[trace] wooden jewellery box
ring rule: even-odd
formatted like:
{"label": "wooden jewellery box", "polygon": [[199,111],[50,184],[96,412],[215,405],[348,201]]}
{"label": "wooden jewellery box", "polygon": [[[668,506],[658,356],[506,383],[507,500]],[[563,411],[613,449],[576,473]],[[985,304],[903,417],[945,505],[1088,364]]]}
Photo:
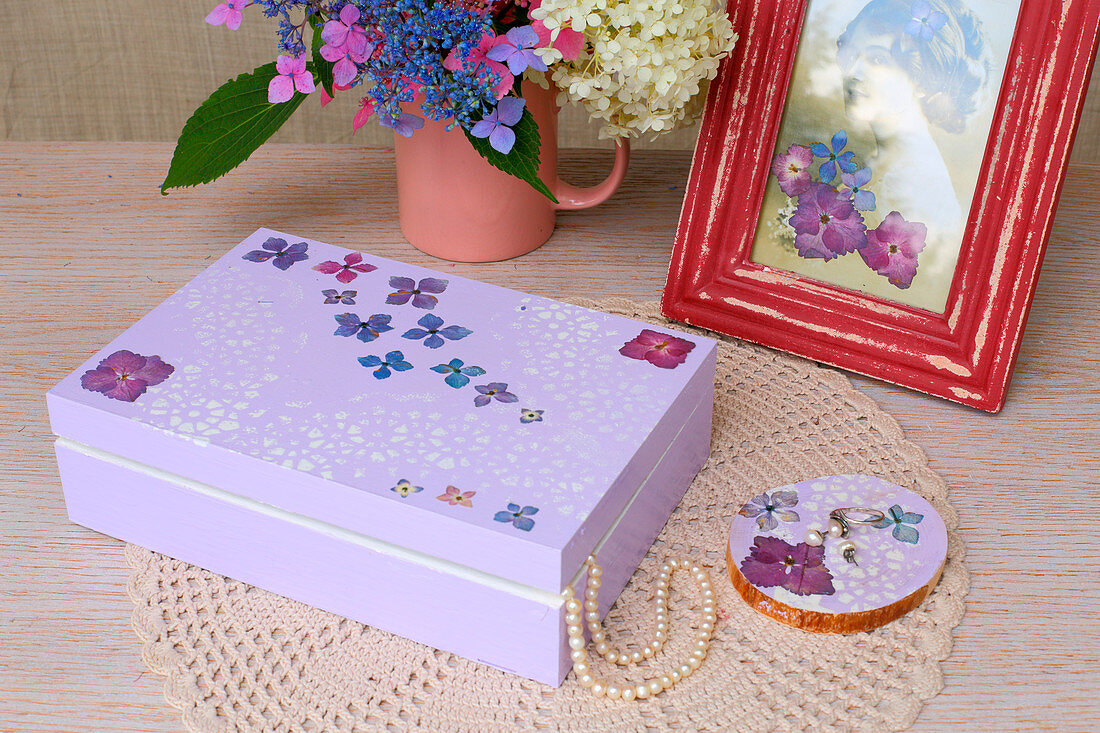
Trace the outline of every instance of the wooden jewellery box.
{"label": "wooden jewellery box", "polygon": [[585,557],[597,550],[605,571],[600,613],[610,608],[708,455],[716,352],[714,341],[268,230],[257,231],[63,380],[47,397],[69,517],[76,523],[379,628],[548,684],[559,685],[570,667],[561,591],[578,580]]}

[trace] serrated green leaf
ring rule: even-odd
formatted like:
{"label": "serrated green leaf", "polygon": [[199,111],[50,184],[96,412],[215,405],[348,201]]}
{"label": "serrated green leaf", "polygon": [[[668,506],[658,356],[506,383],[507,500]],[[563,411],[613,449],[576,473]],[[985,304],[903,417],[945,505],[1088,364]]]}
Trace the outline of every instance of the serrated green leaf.
{"label": "serrated green leaf", "polygon": [[334,63],[326,61],[320,54],[320,50],[324,43],[321,37],[323,27],[318,21],[311,19],[311,24],[314,30],[312,44],[312,56],[313,64],[316,69],[320,84],[329,97],[334,97],[333,87],[334,83],[333,74]]}
{"label": "serrated green leaf", "polygon": [[166,195],[168,189],[193,186],[214,181],[243,162],[279,129],[307,97],[297,92],[288,102],[274,104],[267,101],[269,81],[277,75],[275,63],[269,63],[223,84],[199,106],[185,125],[176,146],[167,176],[161,187],[161,192]]}
{"label": "serrated green leaf", "polygon": [[493,149],[488,139],[475,137],[467,130],[463,130],[475,150],[493,166],[506,173],[527,182],[537,191],[556,203],[556,199],[548,187],[538,178],[539,158],[541,142],[538,126],[528,109],[524,109],[522,117],[512,128],[515,133],[516,139],[512,149],[507,155]]}

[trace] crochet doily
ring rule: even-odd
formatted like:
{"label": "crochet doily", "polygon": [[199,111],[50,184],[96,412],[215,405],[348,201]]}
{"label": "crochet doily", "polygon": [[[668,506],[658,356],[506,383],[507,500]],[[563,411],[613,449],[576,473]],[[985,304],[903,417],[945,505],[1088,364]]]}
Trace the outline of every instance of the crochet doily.
{"label": "crochet doily", "polygon": [[[142,656],[151,670],[166,677],[165,695],[191,731],[478,731],[556,730],[582,733],[666,730],[901,730],[915,721],[923,703],[943,688],[939,663],[951,653],[951,632],[963,615],[968,579],[955,513],[942,480],[928,467],[922,450],[905,439],[897,423],[839,373],[800,359],[735,340],[724,340],[719,348],[711,456],[606,619],[608,634],[619,647],[652,634],[652,592],[657,568],[667,555],[686,555],[710,567],[721,611],[709,655],[699,671],[656,698],[628,703],[595,697],[570,675],[560,689],[541,685],[316,609],[132,545],[127,546],[134,627],[143,644]],[[949,532],[948,559],[939,585],[916,611],[875,631],[847,636],[808,633],[788,627],[748,608],[726,578],[725,551],[731,519],[743,502],[763,490],[823,474],[870,473],[920,493],[941,513]],[[694,585],[673,579],[669,645],[642,667],[612,668],[593,654],[591,664],[601,676],[637,682],[682,656],[693,621]],[[700,331],[664,320],[657,304],[607,300],[580,304],[690,332]]]}

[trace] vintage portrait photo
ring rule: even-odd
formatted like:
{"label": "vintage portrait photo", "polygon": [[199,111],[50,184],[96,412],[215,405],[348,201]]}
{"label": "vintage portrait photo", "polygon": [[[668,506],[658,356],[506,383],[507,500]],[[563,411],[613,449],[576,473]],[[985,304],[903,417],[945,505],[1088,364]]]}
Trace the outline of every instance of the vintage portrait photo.
{"label": "vintage portrait photo", "polygon": [[751,254],[751,261],[936,313],[944,312],[987,142],[1020,4],[1018,0],[813,0],[809,1]]}

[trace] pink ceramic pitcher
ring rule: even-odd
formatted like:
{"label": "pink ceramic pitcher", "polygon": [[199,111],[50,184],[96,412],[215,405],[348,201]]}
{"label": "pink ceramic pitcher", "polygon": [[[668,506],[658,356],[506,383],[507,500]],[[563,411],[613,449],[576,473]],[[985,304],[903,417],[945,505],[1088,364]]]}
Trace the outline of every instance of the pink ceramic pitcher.
{"label": "pink ceramic pitcher", "polygon": [[617,143],[614,167],[607,179],[592,188],[576,188],[557,178],[557,109],[554,89],[547,90],[524,81],[523,96],[538,125],[541,141],[540,179],[551,189],[558,201],[557,205],[524,182],[491,166],[473,148],[460,129],[446,130],[444,122],[428,121],[409,138],[395,134],[400,229],[411,244],[430,255],[453,261],[476,262],[506,260],[529,252],[544,243],[553,233],[556,209],[584,209],[602,203],[614,193],[625,175],[630,150],[627,142]]}

